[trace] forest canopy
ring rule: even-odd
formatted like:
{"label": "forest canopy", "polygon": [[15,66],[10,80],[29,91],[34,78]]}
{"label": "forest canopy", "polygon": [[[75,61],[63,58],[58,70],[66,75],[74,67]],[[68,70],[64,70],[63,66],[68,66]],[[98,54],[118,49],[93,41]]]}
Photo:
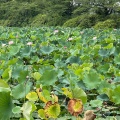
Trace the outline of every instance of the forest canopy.
{"label": "forest canopy", "polygon": [[34,27],[45,26],[56,26],[75,27],[88,28],[92,27],[97,28],[104,28],[102,27],[109,28],[119,28],[120,26],[120,16],[119,18],[120,12],[120,4],[119,0],[70,0],[21,0],[0,0],[0,25],[2,26],[17,27],[30,26]]}

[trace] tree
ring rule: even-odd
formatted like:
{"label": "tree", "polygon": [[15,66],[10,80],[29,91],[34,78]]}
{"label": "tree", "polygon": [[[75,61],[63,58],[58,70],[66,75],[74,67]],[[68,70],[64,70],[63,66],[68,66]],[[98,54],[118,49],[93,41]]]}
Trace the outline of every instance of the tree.
{"label": "tree", "polygon": [[34,26],[46,25],[49,26],[56,26],[69,25],[73,27],[75,26],[79,26],[83,28],[87,27],[91,27],[95,25],[98,22],[106,21],[108,19],[115,21],[117,21],[117,25],[120,26],[120,17],[119,19],[120,11],[120,4],[119,0],[48,0],[50,1],[46,0],[0,0],[0,24],[2,25],[23,27],[21,26],[29,26],[27,25]]}

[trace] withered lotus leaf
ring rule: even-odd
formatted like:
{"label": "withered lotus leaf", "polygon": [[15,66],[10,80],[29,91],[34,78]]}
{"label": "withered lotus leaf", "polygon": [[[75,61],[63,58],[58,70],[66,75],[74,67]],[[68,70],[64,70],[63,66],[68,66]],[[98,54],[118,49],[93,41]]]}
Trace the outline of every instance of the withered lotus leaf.
{"label": "withered lotus leaf", "polygon": [[60,113],[60,105],[56,102],[53,103],[52,101],[48,101],[46,104],[45,109],[46,116],[48,116],[50,118],[57,118]]}
{"label": "withered lotus leaf", "polygon": [[71,99],[70,101],[69,99],[68,106],[68,110],[70,113],[71,114],[74,116],[77,116],[82,113],[83,109],[83,104],[81,100],[77,99]]}
{"label": "withered lotus leaf", "polygon": [[83,120],[95,120],[96,116],[93,111],[94,110],[88,110],[84,113],[84,117]]}

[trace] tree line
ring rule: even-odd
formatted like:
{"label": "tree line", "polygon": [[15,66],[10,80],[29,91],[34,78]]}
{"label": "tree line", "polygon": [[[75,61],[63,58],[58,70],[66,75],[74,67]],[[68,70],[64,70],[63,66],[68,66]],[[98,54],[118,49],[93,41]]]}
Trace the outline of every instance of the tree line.
{"label": "tree line", "polygon": [[21,0],[0,0],[0,25],[5,26],[14,27],[33,26],[31,27],[48,26],[58,26],[73,27],[88,28],[92,27],[97,28],[119,28],[120,26],[120,4],[119,0],[70,0]]}

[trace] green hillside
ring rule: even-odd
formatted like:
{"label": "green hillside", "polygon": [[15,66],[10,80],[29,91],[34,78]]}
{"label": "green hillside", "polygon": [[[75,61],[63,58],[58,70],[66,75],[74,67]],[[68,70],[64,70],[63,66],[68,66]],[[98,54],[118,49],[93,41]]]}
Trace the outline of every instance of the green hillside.
{"label": "green hillside", "polygon": [[13,26],[17,27],[30,26],[37,26],[35,27],[44,26],[60,26],[88,28],[92,27],[99,28],[119,28],[120,26],[120,5],[119,0],[83,0],[56,0],[0,0],[0,25],[3,26]]}

